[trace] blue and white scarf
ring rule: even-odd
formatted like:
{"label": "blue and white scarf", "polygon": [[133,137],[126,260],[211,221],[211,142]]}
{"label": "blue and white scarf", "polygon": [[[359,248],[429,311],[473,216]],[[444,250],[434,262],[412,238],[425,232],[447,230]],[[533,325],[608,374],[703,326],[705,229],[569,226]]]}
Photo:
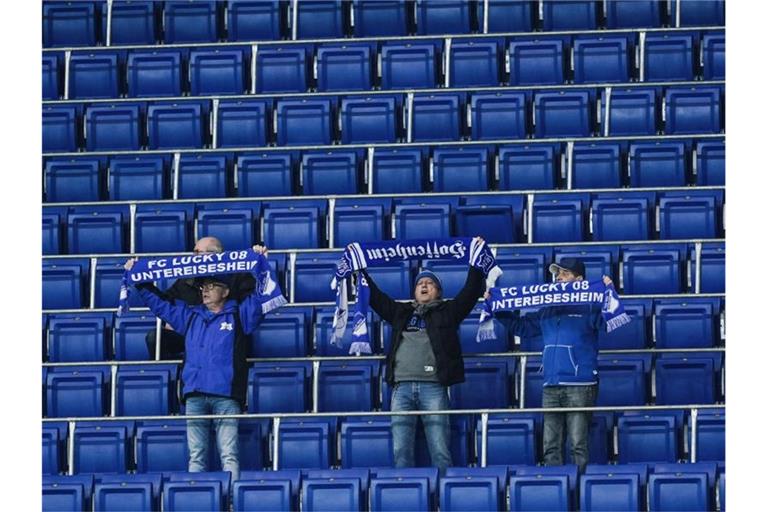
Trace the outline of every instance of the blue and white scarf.
{"label": "blue and white scarf", "polygon": [[602,305],[602,315],[606,323],[606,331],[610,332],[630,322],[631,318],[624,310],[613,284],[605,285],[602,280],[588,281],[577,281],[558,283],[551,283],[495,288],[489,288],[490,297],[485,301],[481,314],[477,340],[496,339],[492,319],[494,311],[511,311],[523,308],[540,307],[545,307],[557,305],[585,305],[598,303]]}
{"label": "blue and white scarf", "polygon": [[[331,284],[332,289],[336,289],[336,306],[330,343],[339,347],[348,322],[348,306],[347,292],[350,280],[354,272],[370,267],[383,266],[395,261],[430,259],[449,260],[474,266],[481,269],[488,278],[494,281],[501,274],[501,270],[496,264],[494,256],[486,243],[478,239],[466,238],[435,238],[350,244],[337,264],[336,272]],[[370,354],[371,350],[366,319],[369,307],[370,290],[363,276],[359,276],[356,287],[357,303],[353,319],[352,343],[349,354]]]}
{"label": "blue and white scarf", "polygon": [[153,259],[140,259],[135,262],[131,270],[124,273],[121,284],[119,304],[117,312],[118,316],[129,311],[128,300],[131,286],[139,283],[155,281],[162,278],[192,278],[223,274],[252,273],[256,278],[257,294],[259,294],[263,315],[287,303],[276,280],[272,276],[270,265],[264,256],[249,249],[245,250],[178,256]]}

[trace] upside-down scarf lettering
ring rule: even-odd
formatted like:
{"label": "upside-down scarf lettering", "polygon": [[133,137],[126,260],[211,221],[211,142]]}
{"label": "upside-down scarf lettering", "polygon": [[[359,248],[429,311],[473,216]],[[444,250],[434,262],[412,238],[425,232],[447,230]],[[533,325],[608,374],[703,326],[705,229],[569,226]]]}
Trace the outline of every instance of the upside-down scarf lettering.
{"label": "upside-down scarf lettering", "polygon": [[250,249],[245,250],[180,256],[152,259],[138,259],[130,270],[125,272],[121,281],[119,306],[116,314],[120,315],[129,311],[128,301],[131,285],[154,281],[163,278],[189,278],[248,272],[256,276],[257,293],[260,297],[263,315],[287,303],[277,282],[273,277],[268,260],[262,255]]}
{"label": "upside-down scarf lettering", "polygon": [[[469,238],[435,238],[350,244],[337,264],[335,275],[330,286],[336,290],[336,306],[330,342],[336,346],[341,346],[348,319],[348,303],[347,292],[353,273],[369,267],[384,266],[396,261],[403,261],[429,259],[449,260],[474,266],[482,270],[489,280],[495,280],[501,272],[490,249],[483,240]],[[367,354],[371,352],[366,320],[369,307],[370,290],[363,276],[359,276],[356,285],[357,303],[353,318],[352,341],[349,354]]]}

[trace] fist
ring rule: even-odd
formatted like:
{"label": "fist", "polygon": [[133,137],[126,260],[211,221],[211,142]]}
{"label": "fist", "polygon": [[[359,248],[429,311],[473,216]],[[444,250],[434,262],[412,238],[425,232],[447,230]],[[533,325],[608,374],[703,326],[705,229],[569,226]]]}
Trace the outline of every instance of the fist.
{"label": "fist", "polygon": [[127,271],[130,271],[134,265],[138,258],[129,258],[124,265],[124,269]]}
{"label": "fist", "polygon": [[264,245],[255,245],[253,246],[252,247],[253,251],[266,257],[268,256],[268,248]]}
{"label": "fist", "polygon": [[603,275],[603,283],[607,286],[612,284],[612,280],[607,275]]}

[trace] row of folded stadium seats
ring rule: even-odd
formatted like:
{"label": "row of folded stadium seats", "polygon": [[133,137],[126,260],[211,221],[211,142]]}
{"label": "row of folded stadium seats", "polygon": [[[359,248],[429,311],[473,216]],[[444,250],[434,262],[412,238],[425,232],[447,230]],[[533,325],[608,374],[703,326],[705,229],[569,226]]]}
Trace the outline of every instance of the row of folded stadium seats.
{"label": "row of folded stadium seats", "polygon": [[[723,344],[724,304],[720,298],[687,297],[675,299],[623,299],[622,304],[633,320],[629,325],[610,333],[600,332],[597,347],[601,350],[641,349],[653,347],[660,349],[711,348]],[[125,313],[115,318],[111,312],[52,313],[43,315],[44,359],[53,362],[101,361],[113,359],[120,361],[144,361],[154,359],[154,352],[145,345],[145,335],[156,328],[156,317],[144,310]],[[331,345],[328,335],[333,321],[333,307],[298,306],[284,308],[265,317],[249,340],[248,357],[265,358],[347,355],[351,341],[351,325],[338,347]],[[463,354],[505,352],[516,349],[541,352],[543,348],[541,336],[523,337],[517,340],[500,324],[494,323],[497,339],[477,343],[476,336],[480,311],[475,311],[459,327],[459,337]],[[388,353],[392,326],[380,322],[378,316],[371,315],[369,323],[374,353]]]}
{"label": "row of folded stadium seats", "polygon": [[[468,0],[366,1],[317,0],[273,1],[216,1],[112,2],[109,42],[113,45],[234,41],[328,38],[446,34],[465,34],[485,31],[485,2]],[[593,30],[601,28],[659,27],[664,25],[691,26],[725,25],[724,0],[705,1],[685,0],[673,2],[646,0],[600,2],[595,0],[550,0],[540,3],[529,0],[495,0],[488,4],[487,32],[515,32],[539,30]],[[107,42],[107,4],[104,0],[93,2],[43,2],[43,47],[93,46]],[[291,12],[295,4],[297,13]]]}
{"label": "row of folded stadium seats", "polygon": [[212,104],[207,100],[142,102],[134,103],[45,105],[42,112],[43,152],[170,150],[175,149],[280,146],[446,141],[605,136],[707,134],[724,132],[724,88],[719,86],[679,86],[666,88],[620,89],[577,89],[472,93],[416,93],[411,100],[403,95],[277,99],[273,106],[271,100],[237,100]]}
{"label": "row of folded stadium seats", "polygon": [[93,509],[102,511],[123,510],[122,505],[133,511],[157,510],[195,512],[227,511],[253,510],[286,511],[290,510],[379,511],[435,510],[438,503],[441,511],[534,510],[578,510],[582,512],[605,510],[713,510],[725,512],[725,467],[719,464],[699,462],[687,464],[589,464],[581,475],[573,465],[549,467],[522,465],[447,468],[445,475],[439,476],[436,468],[428,468],[285,469],[269,471],[243,471],[234,482],[228,472],[187,473],[183,470],[132,474],[82,474],[67,476],[43,475],[43,510],[90,510],[91,499]]}
{"label": "row of folded stadium seats", "polygon": [[453,87],[558,85],[570,82],[579,84],[611,82],[716,80],[725,78],[725,32],[687,32],[644,34],[607,33],[596,36],[556,36],[529,38],[489,38],[452,41],[449,47],[443,40],[394,41],[385,43],[313,44],[267,46],[254,50],[248,47],[122,50],[72,53],[68,61],[60,51],[43,54],[43,100],[58,100],[67,88],[66,99],[206,95],[261,93],[359,91],[377,89],[435,88],[443,85]]}
{"label": "row of folded stadium seats", "polygon": [[[336,465],[344,469],[363,468],[392,468],[391,418],[382,416],[281,419],[279,433],[275,436],[271,419],[239,420],[240,466],[242,472],[276,466],[280,469],[327,469]],[[186,420],[100,421],[77,422],[72,436],[66,421],[43,423],[43,474],[55,474],[71,470],[73,474],[103,473],[112,474],[135,470],[137,474],[186,470]],[[692,425],[687,410],[647,411],[593,414],[589,466],[616,461],[620,464],[671,464],[692,459]],[[489,466],[532,465],[541,460],[542,414],[503,413],[488,415],[486,462]],[[725,409],[698,409],[695,463],[706,463],[713,468],[724,463]],[[451,415],[451,451],[453,462],[457,467],[480,463],[483,428],[479,415]],[[429,457],[422,429],[418,429],[416,439],[416,461],[418,467],[429,466]],[[220,469],[213,442],[209,454],[212,468]],[[576,465],[561,468],[576,473]],[[72,453],[71,463],[64,453]]]}
{"label": "row of folded stadium seats", "polygon": [[[301,413],[314,409],[321,412],[389,410],[392,390],[382,377],[378,360],[321,361],[314,376],[312,361],[287,361],[254,363],[248,373],[248,413]],[[109,366],[45,366],[45,412],[48,417],[99,417],[112,412],[117,416],[166,415],[184,412],[177,397],[180,377],[176,363],[157,365],[119,365],[114,378],[114,399],[110,398],[111,378]],[[723,399],[723,352],[664,352],[654,360],[651,354],[604,354],[599,357],[600,384],[597,406],[639,406],[653,403],[659,405],[713,404]],[[450,407],[458,409],[480,408],[541,407],[543,376],[539,371],[542,357],[530,356],[525,365],[524,394],[518,389],[521,378],[516,357],[466,357],[465,362],[466,382],[450,387]],[[317,379],[317,388],[311,383]]]}
{"label": "row of folded stadium seats", "polygon": [[175,161],[172,154],[54,157],[43,158],[44,203],[212,198],[296,196],[307,195],[386,194],[499,190],[503,191],[522,190],[672,187],[725,185],[725,143],[721,140],[676,140],[594,142],[487,145],[432,146],[403,148],[349,149],[222,153],[183,153]]}

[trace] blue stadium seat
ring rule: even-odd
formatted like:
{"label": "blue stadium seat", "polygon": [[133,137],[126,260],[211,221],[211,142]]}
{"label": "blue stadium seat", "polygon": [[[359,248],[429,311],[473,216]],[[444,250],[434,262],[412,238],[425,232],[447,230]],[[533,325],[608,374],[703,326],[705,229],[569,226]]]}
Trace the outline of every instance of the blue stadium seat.
{"label": "blue stadium seat", "polygon": [[124,200],[155,200],[164,199],[169,196],[170,184],[170,178],[168,158],[161,155],[143,155],[139,156],[117,156],[110,159],[108,178],[108,198],[115,201]]}
{"label": "blue stadium seat", "polygon": [[185,153],[180,156],[178,164],[178,198],[200,198],[227,197],[230,188],[227,157],[223,154],[197,154]]}
{"label": "blue stadium seat", "polygon": [[586,271],[585,279],[590,280],[595,280],[599,279],[604,275],[613,276],[617,275],[615,271],[618,265],[619,255],[619,250],[617,246],[566,246],[556,247],[554,251],[554,263],[560,263],[563,258],[575,258],[579,259],[584,263]]}
{"label": "blue stadium seat", "polygon": [[254,227],[258,218],[260,209],[258,203],[234,202],[227,203],[206,203],[204,209],[199,209],[196,216],[197,238],[212,236],[218,238],[224,247],[235,249],[251,247],[258,238],[254,232]]}
{"label": "blue stadium seat", "polygon": [[45,105],[42,110],[42,149],[44,153],[61,151],[64,152],[72,152],[76,151],[79,143],[78,132],[79,119],[81,114],[77,106],[71,105]]}
{"label": "blue stadium seat", "polygon": [[[469,104],[471,136],[472,140],[513,139],[525,138],[527,134],[526,94],[522,92],[510,91],[508,92],[476,93],[471,95]],[[517,146],[513,146],[505,149],[513,149]]]}
{"label": "blue stadium seat", "polygon": [[681,141],[666,141],[662,142],[645,142],[631,143],[629,151],[629,175],[631,187],[659,187],[684,186],[687,181],[687,152],[685,143]]}
{"label": "blue stadium seat", "polygon": [[522,145],[500,146],[498,154],[498,181],[500,190],[517,190],[550,189],[555,188],[556,178],[560,165],[560,146],[549,144],[537,144],[535,145]]}
{"label": "blue stadium seat", "polygon": [[580,478],[580,510],[639,510],[641,501],[639,478],[638,474],[622,474],[609,473],[605,474],[585,474]]}
{"label": "blue stadium seat", "polygon": [[622,251],[623,273],[622,271],[623,290],[625,294],[668,294],[680,293],[684,290],[682,280],[686,259],[686,248],[682,245],[657,245],[652,246],[636,245],[623,247]]}
{"label": "blue stadium seat", "polygon": [[483,191],[489,190],[489,172],[490,162],[489,148],[480,146],[470,147],[438,148],[434,150],[430,168],[433,182],[433,191],[438,192]]}
{"label": "blue stadium seat", "polygon": [[652,309],[652,301],[648,299],[623,299],[622,303],[627,313],[632,319],[631,323],[609,333],[601,331],[598,336],[598,344],[600,350],[622,349],[640,349],[647,348],[650,337],[649,318],[650,320]]}
{"label": "blue stadium seat", "polygon": [[350,417],[346,421],[342,421],[340,430],[341,456],[341,468],[365,468],[394,467],[391,428],[391,418],[373,417],[368,418],[362,417]]}
{"label": "blue stadium seat", "polygon": [[694,173],[696,177],[696,184],[702,186],[725,185],[725,145],[723,141],[701,141],[696,143],[695,149],[694,168]]}
{"label": "blue stadium seat", "polygon": [[60,98],[62,89],[62,81],[60,73],[60,55],[53,53],[47,53],[42,56],[42,100],[57,100]]}
{"label": "blue stadium seat", "polygon": [[293,302],[329,302],[335,300],[335,291],[330,288],[330,281],[333,276],[340,253],[325,253],[319,254],[301,253],[296,256],[294,271],[295,287],[294,291]]}
{"label": "blue stadium seat", "polygon": [[163,504],[163,510],[170,511],[201,511],[222,511],[224,503],[222,492],[221,483],[217,481],[195,481],[185,482],[168,482],[164,483],[162,496]]}
{"label": "blue stadium seat", "polygon": [[[371,468],[371,474],[370,491],[372,503],[378,493],[381,495],[381,500],[385,502],[389,502],[389,496],[390,482],[400,482],[406,485],[405,488],[412,489],[411,483],[420,482],[424,481],[426,486],[425,490],[426,492],[427,504],[433,503],[437,495],[438,487],[438,471],[436,467],[413,467],[409,468]],[[413,493],[405,491],[401,497],[405,500],[407,495],[417,499]],[[376,489],[377,480],[384,487],[380,491]],[[456,476],[450,474],[450,471],[458,468],[448,468],[446,472],[446,476]],[[397,507],[389,509],[384,506],[385,509],[394,511],[402,509]],[[430,510],[428,506],[423,509],[417,507],[413,510]],[[393,487],[392,491],[393,495],[395,491]],[[391,499],[395,500],[394,494]],[[421,482],[418,487],[421,488]]]}
{"label": "blue stadium seat", "polygon": [[74,434],[74,444],[73,455],[74,473],[126,473],[134,428],[133,422],[120,422],[98,423],[85,422],[77,425]]}
{"label": "blue stadium seat", "polygon": [[420,204],[395,204],[393,237],[403,239],[411,239],[437,237],[450,237],[450,217],[451,209],[450,204],[435,204],[424,203]]}
{"label": "blue stadium seat", "polygon": [[318,411],[373,411],[373,404],[374,382],[378,381],[378,375],[379,361],[342,361],[340,362],[327,362],[320,365],[318,380],[318,402],[317,407]]}
{"label": "blue stadium seat", "polygon": [[[450,87],[498,86],[501,81],[501,66],[504,44],[504,39],[485,39],[463,39],[455,40],[452,45],[449,66]],[[442,2],[445,4],[452,3],[456,6],[457,2]],[[423,1],[422,6],[428,3]]]}
{"label": "blue stadium seat", "polygon": [[514,243],[518,241],[515,228],[518,220],[514,209],[511,205],[495,204],[474,205],[460,206],[456,209],[455,215],[456,235],[465,237],[482,236],[488,243]]}
{"label": "blue stadium seat", "polygon": [[592,107],[592,102],[589,91],[570,90],[566,91],[559,91],[537,92],[534,97],[534,112],[535,137],[539,138],[554,137],[585,137],[591,135],[593,122]]}
{"label": "blue stadium seat", "polygon": [[[121,281],[124,274],[124,258],[99,258],[96,263],[95,270],[93,308],[117,308],[119,300],[119,293]],[[143,306],[143,302],[137,294],[132,294],[129,298],[130,307]]]}
{"label": "blue stadium seat", "polygon": [[499,482],[497,478],[493,476],[458,476],[456,477],[444,477],[440,479],[439,498],[439,510],[444,511],[465,511],[500,510]]}
{"label": "blue stadium seat", "polygon": [[356,478],[333,478],[328,480],[320,479],[305,479],[302,483],[302,502],[305,510],[314,510],[319,511],[323,510],[344,511],[354,511],[361,510],[361,481]]}
{"label": "blue stadium seat", "polygon": [[159,50],[145,51],[137,50],[129,52],[127,60],[127,88],[128,96],[135,97],[181,96],[182,88],[182,50]]}
{"label": "blue stadium seat", "polygon": [[701,49],[702,55],[702,72],[704,80],[725,80],[725,37],[724,32],[716,32],[714,33],[708,33],[703,36]]}
{"label": "blue stadium seat", "polygon": [[516,247],[514,248],[497,248],[496,261],[504,269],[504,273],[497,282],[497,286],[510,286],[546,282],[547,268],[553,260],[551,248],[538,248]]}
{"label": "blue stadium seat", "polygon": [[262,214],[263,223],[262,236],[267,246],[275,249],[296,248],[312,248],[319,247],[321,242],[321,236],[325,222],[325,200],[318,202],[284,202],[264,203]]}
{"label": "blue stadium seat", "polygon": [[528,38],[513,39],[508,47],[509,53],[509,84],[515,86],[528,85],[556,85],[564,83],[565,77],[564,53],[566,48],[566,39],[558,37],[544,37],[532,39]]}
{"label": "blue stadium seat", "polygon": [[69,85],[68,90],[70,99],[101,98],[117,98],[120,92],[119,83],[119,71],[118,54],[109,52],[97,52],[93,53],[76,53],[71,56],[69,64]]}
{"label": "blue stadium seat", "polygon": [[450,395],[451,407],[456,409],[487,408],[497,409],[509,407],[511,403],[510,396],[510,378],[507,361],[495,358],[475,358],[465,357],[465,382],[452,386]]}
{"label": "blue stadium seat", "polygon": [[[697,421],[696,442],[696,461],[708,461],[725,462],[725,409],[700,409]],[[687,433],[689,445],[691,447],[691,426],[689,424]]]}
{"label": "blue stadium seat", "polygon": [[331,448],[336,436],[336,418],[325,419],[319,418],[317,419],[285,419],[281,422],[280,429],[277,435],[278,439],[278,463],[279,469],[328,469],[332,463],[333,455]]}
{"label": "blue stadium seat", "polygon": [[278,145],[330,145],[333,138],[333,125],[332,120],[335,115],[335,102],[327,98],[320,98],[312,99],[300,98],[278,100],[276,104],[276,141]]}
{"label": "blue stadium seat", "polygon": [[379,476],[371,480],[369,492],[370,496],[371,509],[386,512],[395,512],[405,510],[430,510],[430,494],[429,481],[426,477],[406,476],[408,477],[385,478]]}
{"label": "blue stadium seat", "polygon": [[[128,2],[112,2],[111,12],[110,45],[151,45],[156,43],[159,38],[159,20],[160,6],[151,1],[132,1]],[[106,41],[107,11],[106,6],[102,11],[102,39]]]}
{"label": "blue stadium seat", "polygon": [[[534,25],[534,14],[533,3],[528,0],[497,0],[488,4],[489,11],[487,16],[488,28],[488,33],[501,32],[529,32],[533,31]],[[485,2],[477,2],[477,15],[479,27],[482,31],[484,25],[485,11]]]}
{"label": "blue stadium seat", "polygon": [[189,68],[190,94],[195,95],[242,94],[246,91],[246,75],[247,71],[246,64],[250,60],[249,55],[250,51],[233,47],[226,47],[219,49],[201,49],[191,50],[189,56]]}
{"label": "blue stadium seat", "polygon": [[543,479],[553,477],[565,477],[566,489],[571,493],[575,493],[577,488],[577,484],[579,472],[578,467],[574,464],[566,464],[557,466],[544,466],[528,465],[524,466],[510,467],[510,476],[515,477],[536,477]]}
{"label": "blue stadium seat", "polygon": [[668,88],[665,97],[665,113],[666,117],[665,134],[710,133],[718,133],[722,131],[723,125],[722,89],[718,87],[692,87],[688,88]]}
{"label": "blue stadium seat", "polygon": [[90,106],[85,112],[85,139],[87,151],[123,151],[140,150],[142,143],[142,137],[143,125],[140,105],[136,104],[120,103],[122,104],[101,104]]}
{"label": "blue stadium seat", "polygon": [[248,390],[248,412],[261,413],[284,412],[303,412],[307,410],[309,404],[307,398],[307,383],[312,374],[311,363],[299,362],[282,362],[280,363],[255,363],[249,371]]}
{"label": "blue stadium seat", "polygon": [[455,466],[447,468],[445,473],[445,477],[462,478],[470,480],[476,478],[491,479],[495,479],[497,484],[498,490],[500,494],[500,499],[504,501],[506,498],[506,491],[507,483],[510,473],[511,466],[505,465],[489,465],[485,467],[471,467]]}
{"label": "blue stadium seat", "polygon": [[370,179],[372,183],[372,193],[394,193],[423,192],[423,172],[424,150],[417,148],[394,149],[384,148],[377,148],[374,153]]}
{"label": "blue stadium seat", "polygon": [[[518,414],[495,414],[488,417],[487,449],[487,457],[486,461],[487,465],[535,464],[537,457],[537,440],[539,428],[533,416]],[[476,432],[476,441],[478,453],[480,449],[480,437],[482,433],[482,424],[478,420]]]}
{"label": "blue stadium seat", "polygon": [[655,193],[631,192],[629,193],[606,193],[594,195],[591,206],[592,216],[591,220],[593,236],[593,240],[606,241],[631,240],[650,240],[655,212]]}
{"label": "blue stadium seat", "polygon": [[48,159],[45,163],[44,175],[45,179],[46,202],[100,201],[104,178],[101,159],[95,158],[58,158],[56,159]]}
{"label": "blue stadium seat", "polygon": [[533,242],[578,242],[584,240],[585,234],[585,209],[588,208],[589,198],[586,194],[562,194],[552,195],[542,194],[535,196],[533,204],[533,212],[529,212],[533,217]]}
{"label": "blue stadium seat", "polygon": [[710,404],[715,402],[716,396],[715,370],[713,360],[707,357],[698,357],[692,355],[688,357],[672,357],[659,359],[656,363],[656,403],[660,405]]}
{"label": "blue stadium seat", "polygon": [[576,189],[587,188],[620,188],[623,182],[622,161],[622,149],[620,143],[574,143],[571,155],[571,175],[570,188]]}
{"label": "blue stadium seat", "polygon": [[291,480],[247,480],[241,477],[239,481],[233,482],[232,495],[233,510],[240,511],[246,510],[283,511],[293,510],[291,492]]}
{"label": "blue stadium seat", "polygon": [[176,471],[187,471],[188,456],[189,458],[186,437],[186,422],[156,420],[154,421],[144,421],[137,423],[135,452],[137,473]]}
{"label": "blue stadium seat", "polygon": [[114,333],[115,346],[114,349],[116,360],[127,360],[144,361],[154,359],[154,353],[148,353],[145,338],[148,332],[152,330],[156,327],[156,320],[154,316],[147,312],[127,312],[116,318],[115,322]]}
{"label": "blue stadium seat", "polygon": [[[541,407],[542,403],[543,387],[543,375],[540,371],[542,368],[542,361],[540,356],[528,357],[525,368],[525,395],[521,400],[525,408]],[[539,341],[539,345],[543,347],[543,341]]]}
{"label": "blue stadium seat", "polygon": [[380,241],[387,238],[391,213],[391,203],[390,199],[366,198],[359,199],[336,199],[333,221],[334,247],[346,247],[348,243],[359,242]]}
{"label": "blue stadium seat", "polygon": [[281,39],[284,32],[285,18],[285,10],[280,0],[262,1],[235,1],[229,0],[227,7],[227,29],[229,41],[275,40]]}
{"label": "blue stadium seat", "polygon": [[602,125],[602,135],[607,136],[640,135],[653,135],[657,133],[656,89],[637,88],[623,89],[611,89],[610,97],[605,91],[601,95],[601,108],[600,112]]}
{"label": "blue stadium seat", "polygon": [[[725,244],[703,244],[701,254],[701,276],[700,293],[725,293]],[[691,263],[695,270],[696,257],[694,252]],[[695,272],[692,277],[695,287],[696,281]]]}
{"label": "blue stadium seat", "polygon": [[174,405],[174,397],[176,393],[176,364],[167,366],[163,365],[141,366],[126,366],[118,368],[116,379],[115,414],[121,416],[162,415],[170,414]]}
{"label": "blue stadium seat", "polygon": [[662,25],[661,9],[663,5],[657,0],[615,0],[605,4],[606,28],[610,29],[633,28],[658,27]]}
{"label": "blue stadium seat", "polygon": [[352,150],[345,151],[310,151],[303,154],[300,165],[300,181],[305,195],[341,194],[355,194],[359,192],[359,170],[358,151]]}
{"label": "blue stadium seat", "polygon": [[109,370],[105,367],[92,367],[69,367],[52,372],[48,372],[46,384],[46,409],[48,417],[92,417],[104,415],[108,398]]}
{"label": "blue stadium seat", "polygon": [[50,423],[43,423],[42,430],[42,471],[43,475],[58,475],[62,470],[66,459],[64,455],[67,437],[68,437],[68,424],[65,422],[54,422]]}
{"label": "blue stadium seat", "polygon": [[[701,0],[684,0],[680,2],[680,21],[679,26],[709,26],[707,25],[721,26],[725,25],[725,4],[724,0],[703,1]],[[670,10],[670,18],[674,20],[677,15],[676,8],[678,3],[674,3]]]}
{"label": "blue stadium seat", "polygon": [[[234,147],[266,146],[268,137],[267,133],[271,108],[267,101],[253,100],[247,101],[235,100],[233,101],[223,101],[218,105],[216,121],[216,136],[215,147],[221,148]],[[241,154],[238,158],[244,158]]]}
{"label": "blue stadium seat", "polygon": [[99,4],[95,2],[62,2],[45,1],[43,5],[42,31],[43,35],[43,47],[95,46],[97,41],[96,20]]}
{"label": "blue stadium seat", "polygon": [[454,1],[450,0],[416,0],[416,26],[418,35],[441,34],[452,34],[471,33],[471,21],[470,12],[471,2],[467,0]]}
{"label": "blue stadium seat", "polygon": [[292,92],[306,92],[308,87],[308,74],[309,64],[313,59],[311,46],[291,45],[293,46],[270,46],[259,50],[255,56],[256,62],[256,76],[255,93]]}
{"label": "blue stadium seat", "polygon": [[82,484],[57,483],[53,484],[47,484],[44,482],[42,488],[42,511],[49,512],[67,510],[72,510],[76,511],[85,510],[85,499],[83,495],[83,488]]}
{"label": "blue stadium seat", "polygon": [[[221,503],[223,511],[228,509],[232,475],[227,471],[210,471],[197,473],[183,472],[171,472],[164,475],[165,480],[164,482],[165,486],[174,483],[186,483],[190,485],[189,491],[183,491],[185,498],[191,498],[194,493],[194,486],[201,484],[216,483],[220,487]],[[214,510],[214,508],[208,509],[201,509],[198,504],[194,510]],[[164,487],[164,492],[168,489]],[[211,492],[207,490],[203,492]],[[176,488],[177,493],[179,488]],[[184,507],[183,510],[188,510]]]}
{"label": "blue stadium seat", "polygon": [[42,287],[43,309],[79,309],[85,307],[84,286],[88,279],[90,262],[86,259],[67,259],[65,260],[43,260],[42,267]]}
{"label": "blue stadium seat", "polygon": [[645,488],[649,472],[649,464],[645,463],[626,463],[624,464],[589,464],[585,469],[582,477],[589,475],[637,475],[641,491]]}
{"label": "blue stadium seat", "polygon": [[555,0],[543,3],[543,28],[545,31],[554,30],[593,30],[597,29],[597,3],[593,0]]}
{"label": "blue stadium seat", "polygon": [[691,33],[678,32],[676,33],[651,33],[646,36],[644,52],[644,81],[689,81],[694,79],[694,51],[698,37]]}
{"label": "blue stadium seat", "polygon": [[431,94],[427,95],[415,95],[412,104],[412,128],[410,134],[410,141],[454,141],[459,140],[463,131],[462,117],[464,101],[461,94]]}
{"label": "blue stadium seat", "polygon": [[657,348],[667,349],[678,348],[712,348],[719,342],[720,299],[692,299],[672,299],[656,300],[654,310],[654,331]]}
{"label": "blue stadium seat", "polygon": [[236,164],[237,193],[241,197],[266,196],[289,196],[293,194],[293,155],[289,153],[268,152],[259,154],[241,154],[237,156]]}
{"label": "blue stadium seat", "polygon": [[[474,236],[477,234],[460,230],[464,229],[477,229],[483,236],[488,235],[491,239],[499,236],[497,230],[507,230],[510,222],[510,212],[503,207],[511,206],[512,237],[516,240],[522,239],[523,235],[524,202],[525,196],[517,194],[513,195],[495,194],[497,195],[467,196],[461,198],[461,206],[472,207],[485,207],[489,214],[494,215],[497,220],[501,220],[501,224],[493,227],[487,226],[478,226],[473,222],[462,225],[457,218],[456,228],[457,234],[462,232],[463,236]],[[458,211],[460,207],[454,204],[454,211]]]}
{"label": "blue stadium seat", "polygon": [[677,426],[674,415],[659,415],[623,415],[618,418],[618,460],[619,464],[642,462],[677,462],[679,451],[677,433]]}
{"label": "blue stadium seat", "polygon": [[55,362],[104,361],[108,355],[106,339],[106,334],[111,326],[111,314],[90,314],[86,315],[76,314],[57,314],[49,318],[48,327],[48,361]]}
{"label": "blue stadium seat", "polygon": [[148,106],[147,112],[148,149],[168,149],[203,148],[207,136],[206,129],[208,113],[203,104],[194,102],[168,103],[159,102]]}
{"label": "blue stadium seat", "polygon": [[127,205],[123,206],[89,207],[72,207],[67,217],[67,246],[70,254],[108,253],[121,253],[125,252],[129,220],[130,216]]}
{"label": "blue stadium seat", "polygon": [[142,204],[137,206],[134,226],[135,248],[136,253],[149,252],[182,252],[187,250],[191,245],[190,225],[194,215],[193,211],[194,205],[190,204],[185,205],[179,204],[168,205],[162,204]]}
{"label": "blue stadium seat", "polygon": [[312,310],[303,308],[292,308],[279,310],[264,318],[258,328],[251,336],[250,357],[302,357],[308,355],[308,339],[309,325],[311,321]]}
{"label": "blue stadium seat", "polygon": [[368,96],[348,97],[341,100],[340,118],[341,140],[343,144],[352,144],[384,142],[396,142],[400,133],[402,100],[400,96],[393,96],[378,95],[374,96]]}
{"label": "blue stadium seat", "polygon": [[[280,483],[284,482],[288,484],[286,488],[288,491],[288,501],[297,504],[301,480],[304,476],[299,469],[283,469],[281,470],[259,471],[247,470],[241,472],[240,481],[251,484],[260,483]],[[243,498],[250,498],[248,491],[246,489]],[[273,510],[268,507],[262,507],[268,510]],[[273,495],[272,500],[278,497]],[[284,510],[278,507],[276,510]],[[233,496],[234,494],[234,486],[233,487]],[[292,510],[290,508],[285,510]],[[297,506],[292,508],[298,508]]]}
{"label": "blue stadium seat", "polygon": [[376,46],[368,43],[360,44],[329,44],[319,45],[316,54],[316,68],[317,90],[323,92],[333,91],[368,90],[372,88],[372,62],[376,54]]}
{"label": "blue stadium seat", "polygon": [[721,214],[723,199],[723,191],[682,191],[680,192],[667,192],[660,194],[659,203],[659,238],[666,239],[703,238],[714,238],[722,236],[722,225]]}
{"label": "blue stadium seat", "polygon": [[381,62],[381,89],[434,88],[437,84],[438,69],[437,64],[442,57],[442,42],[436,42],[428,40],[421,40],[412,42],[405,42],[395,41],[382,44],[380,56]]}
{"label": "blue stadium seat", "polygon": [[650,354],[600,354],[598,358],[598,370],[600,378],[600,384],[596,405],[604,406],[644,405],[648,402],[649,394],[648,386],[651,362]]}
{"label": "blue stadium seat", "polygon": [[352,0],[353,32],[355,37],[390,36],[407,36],[409,27],[409,11],[407,2],[403,0]]}
{"label": "blue stadium seat", "polygon": [[214,42],[218,41],[217,26],[217,1],[202,1],[192,2],[180,0],[178,1],[166,1],[164,7],[164,17],[163,24],[166,44],[200,42]]}
{"label": "blue stadium seat", "polygon": [[411,299],[413,292],[412,286],[415,284],[412,281],[414,274],[411,267],[408,262],[401,261],[390,265],[367,269],[368,274],[376,283],[379,288],[385,293],[396,300],[402,300]]}
{"label": "blue stadium seat", "polygon": [[633,46],[626,36],[576,36],[573,42],[573,57],[574,83],[593,83],[628,82],[631,76],[631,50]]}
{"label": "blue stadium seat", "polygon": [[341,0],[332,0],[306,1],[302,0],[296,4],[298,8],[297,19],[297,35],[299,39],[324,38],[340,38],[344,37],[346,32],[344,6]]}
{"label": "blue stadium seat", "polygon": [[679,511],[710,510],[710,502],[707,481],[707,475],[703,473],[686,474],[668,473],[664,474],[650,474],[648,482],[648,510],[674,510]]}
{"label": "blue stadium seat", "polygon": [[95,510],[106,511],[117,511],[125,508],[139,512],[149,512],[157,509],[157,500],[154,496],[155,485],[148,481],[143,481],[139,475],[120,475],[121,481],[117,482],[100,482],[96,483],[93,496]]}

